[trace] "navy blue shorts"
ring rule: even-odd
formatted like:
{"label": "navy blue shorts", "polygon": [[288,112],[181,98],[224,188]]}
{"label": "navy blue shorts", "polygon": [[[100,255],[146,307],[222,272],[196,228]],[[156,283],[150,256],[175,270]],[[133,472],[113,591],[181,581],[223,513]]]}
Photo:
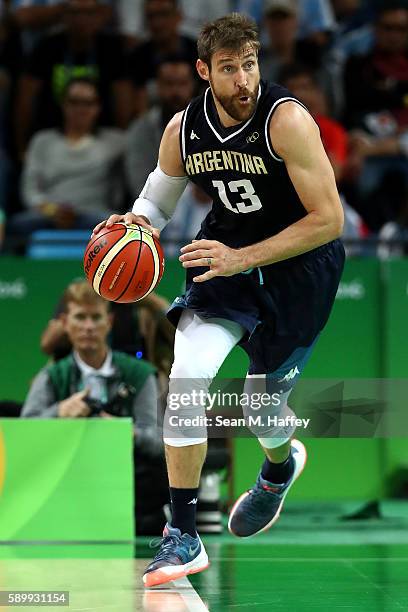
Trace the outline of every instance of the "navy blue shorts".
{"label": "navy blue shorts", "polygon": [[296,257],[229,277],[218,277],[202,283],[193,283],[191,279],[209,268],[187,268],[186,293],[174,301],[168,312],[168,318],[176,326],[183,308],[190,308],[203,318],[218,317],[234,321],[242,325],[247,331],[240,344],[249,356],[250,364],[248,372],[252,374],[263,374],[272,373],[285,375],[296,366],[299,374],[310,355],[313,345],[328,319],[333,305],[344,265],[344,249],[340,240],[336,240]]}

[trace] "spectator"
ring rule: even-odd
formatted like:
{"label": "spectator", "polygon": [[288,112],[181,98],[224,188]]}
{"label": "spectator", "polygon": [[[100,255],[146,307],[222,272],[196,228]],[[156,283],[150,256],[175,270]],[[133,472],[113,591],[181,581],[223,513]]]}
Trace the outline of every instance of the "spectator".
{"label": "spectator", "polygon": [[[346,170],[349,188],[371,228],[375,231],[380,230],[387,221],[396,220],[405,201],[408,187],[408,128],[395,136],[373,136],[361,130],[353,130],[349,135],[350,151]],[[387,114],[382,115],[385,126],[387,123]],[[392,127],[393,123],[388,116],[388,121]]]}
{"label": "spectator", "polygon": [[400,257],[408,255],[408,191],[405,195],[403,204],[395,221],[389,221],[382,227],[379,233],[379,244],[377,254],[382,259],[387,259],[391,257]]}
{"label": "spectator", "polygon": [[[297,98],[307,107],[319,127],[322,141],[327,154],[332,166],[337,182],[341,183],[343,172],[347,159],[347,133],[341,124],[331,118],[328,111],[328,101],[315,76],[309,69],[298,63],[287,67],[281,73],[280,80],[291,92]],[[341,200],[344,208],[345,218],[343,237],[346,241],[350,239],[354,241],[365,238],[368,233],[366,226],[358,213],[345,201],[345,197],[341,194]],[[346,248],[347,256],[359,254],[360,249],[354,245]]]}
{"label": "spectator", "polygon": [[[4,208],[0,208],[0,251],[1,253],[4,238],[5,230],[5,215]],[[1,190],[1,185],[0,188]]]}
{"label": "spectator", "polygon": [[351,32],[358,30],[363,27],[372,20],[374,8],[373,3],[366,0],[332,0],[332,6],[336,22],[336,27],[335,34],[337,39]]}
{"label": "spectator", "polygon": [[96,86],[91,80],[83,78],[70,80],[63,98],[63,130],[54,129],[41,131],[34,136],[30,144],[22,176],[22,197],[27,210],[16,215],[10,223],[10,232],[25,235],[37,229],[65,229],[70,228],[91,229],[96,221],[102,219],[120,203],[121,181],[122,177],[121,166],[124,147],[124,134],[118,129],[95,128],[100,111],[100,101]]}
{"label": "spectator", "polygon": [[373,14],[373,7],[365,6],[368,4],[361,0],[333,0],[333,6],[337,22],[335,31],[333,33],[331,47],[326,58],[326,64],[333,74],[334,92],[333,106],[336,116],[340,117],[344,111],[344,95],[343,78],[345,64],[349,57],[355,55],[364,55],[371,51],[374,41],[374,31],[372,22]]}
{"label": "spectator", "polygon": [[102,109],[102,122],[106,125],[115,124],[120,127],[126,127],[130,118],[129,95],[130,85],[125,76],[125,68],[124,53],[120,36],[102,33],[104,24],[99,13],[100,4],[99,0],[67,0],[64,21],[66,31],[43,38],[28,59],[19,83],[16,108],[16,149],[22,158],[31,132],[57,125],[60,99],[67,82],[75,76],[85,76],[97,80],[100,88]]}
{"label": "spectator", "polygon": [[264,77],[272,81],[276,81],[280,70],[286,65],[293,63],[296,59],[297,52],[296,45],[296,37],[298,26],[298,13],[296,0],[265,0],[264,13],[264,23],[268,39],[267,44],[262,46],[260,51],[259,58],[260,70]]}
{"label": "spectator", "polygon": [[[159,386],[162,395],[167,387],[167,381],[173,359],[174,328],[165,316],[170,303],[163,297],[153,292],[136,304],[120,304],[112,303],[113,323],[109,339],[112,348],[140,358],[142,357],[156,366],[158,374]],[[48,323],[41,337],[41,348],[43,352],[51,357],[56,361],[67,356],[72,348],[69,338],[66,333],[61,316],[64,309],[63,299],[56,308],[52,319]]]}
{"label": "spectator", "polygon": [[[171,56],[158,66],[157,83],[158,103],[145,114],[135,120],[128,130],[126,164],[126,170],[129,189],[134,196],[138,196],[145,183],[149,173],[153,171],[156,165],[161,136],[167,123],[174,114],[184,109],[190,101],[194,93],[195,85],[193,70],[189,62],[179,56]],[[193,185],[189,184],[180,200],[173,218],[169,224],[162,233],[166,256],[177,256],[179,248],[194,238],[204,218],[211,206],[211,201],[203,192]]]}
{"label": "spectator", "polygon": [[[178,0],[182,15],[182,20],[180,26],[180,32],[185,35],[194,39],[198,37],[199,30],[205,21],[210,21],[229,13],[231,9],[231,4],[230,0],[195,0],[192,2],[189,0]],[[145,39],[145,23],[143,11],[144,4],[144,0],[118,0],[117,7],[117,15],[119,30],[127,39],[129,48],[133,47]]]}
{"label": "spectator", "polygon": [[170,56],[157,67],[157,103],[143,115],[132,123],[128,130],[127,139],[126,170],[128,185],[131,192],[135,197],[139,194],[150,172],[154,170],[157,162],[157,155],[162,134],[166,125],[174,114],[186,108],[194,94],[195,88],[195,81],[191,64],[181,56]]}
{"label": "spectator", "polygon": [[300,16],[297,0],[265,0],[264,9],[264,20],[267,36],[267,42],[261,48],[259,57],[260,71],[268,81],[276,81],[281,70],[287,65],[300,61],[309,67],[319,72],[319,79],[325,87],[325,91],[331,96],[332,85],[329,72],[325,72],[323,68],[321,48],[316,42],[308,40],[298,40],[297,36]]}
{"label": "spectator", "polygon": [[10,187],[11,165],[10,161],[6,155],[5,151],[0,146],[0,250],[1,252],[5,235],[6,211],[8,207],[8,196],[10,192]]}
{"label": "spectator", "polygon": [[15,21],[9,10],[4,4],[0,4],[0,67],[2,71],[6,73],[12,84],[17,77],[21,68],[22,53],[19,32]]}
{"label": "spectator", "polygon": [[385,4],[379,11],[375,23],[375,37],[373,50],[368,54],[350,57],[345,68],[345,98],[346,102],[345,117],[348,127],[372,126],[375,130],[377,126],[372,114],[387,110],[391,112],[400,126],[408,125],[408,108],[405,103],[405,99],[408,92],[408,4],[404,1],[398,1]]}
{"label": "spectator", "polygon": [[11,145],[12,135],[10,129],[10,114],[14,99],[16,81],[21,65],[21,49],[19,35],[14,23],[9,14],[7,8],[4,4],[0,4],[0,212],[0,248],[3,241],[5,220],[7,212],[11,209],[10,202],[12,195],[13,176],[12,149]]}
{"label": "spectator", "polygon": [[193,0],[179,0],[182,16],[182,20],[180,28],[181,33],[194,39],[197,39],[199,33],[205,22],[210,22],[227,14],[232,11],[231,0]]}
{"label": "spectator", "polygon": [[298,39],[306,39],[323,49],[330,40],[330,34],[335,30],[335,22],[333,10],[330,0],[303,0],[299,2],[299,16]]}
{"label": "spectator", "polygon": [[385,4],[379,11],[375,23],[375,38],[373,51],[365,55],[351,57],[346,64],[345,73],[345,91],[346,109],[345,118],[349,128],[358,129],[357,133],[353,132],[350,140],[352,151],[350,160],[352,164],[349,169],[350,178],[355,180],[356,200],[372,229],[376,231],[387,221],[394,218],[401,205],[408,183],[407,177],[408,163],[404,153],[405,134],[408,129],[408,108],[406,101],[408,94],[408,3],[399,1]]}
{"label": "spectator", "polygon": [[[56,30],[61,30],[66,8],[66,2],[59,0],[12,0],[12,9],[15,20],[23,32],[23,36],[24,50],[27,52],[31,51],[35,43],[39,40],[41,36]],[[104,0],[104,3],[97,7],[97,11],[102,21],[105,22],[109,21],[112,15],[112,10],[109,5],[109,0]]]}
{"label": "spectator", "polygon": [[145,31],[143,15],[143,10],[144,0],[117,0],[116,7],[116,21],[117,31],[125,38],[125,45],[128,50],[132,49],[143,41],[145,37],[144,32]]}
{"label": "spectator", "polygon": [[194,69],[197,56],[196,44],[194,40],[180,34],[180,27],[182,16],[176,0],[145,0],[144,7],[146,21],[150,39],[135,48],[129,57],[129,74],[135,88],[134,101],[134,112],[137,117],[148,108],[148,99],[154,100],[155,96],[154,84],[157,74],[158,67],[166,56],[176,54],[191,64]]}
{"label": "spectator", "polygon": [[[329,0],[296,0],[290,3],[280,2],[279,5],[284,8],[289,4],[295,7],[299,11],[298,34],[298,38],[306,38],[319,32],[326,32],[333,29],[334,23],[333,12]],[[277,3],[271,3],[266,0],[233,0],[233,10],[249,15],[253,19],[261,26],[264,12]],[[230,12],[227,9],[226,13]]]}
{"label": "spectator", "polygon": [[265,0],[233,0],[233,10],[240,13],[243,13],[251,17],[259,26],[262,22],[264,3],[265,5]]}
{"label": "spectator", "polygon": [[212,207],[212,200],[197,186],[193,183],[189,182],[182,196],[179,201],[175,212],[171,220],[161,232],[161,240],[167,257],[171,257],[178,258],[181,247],[186,245],[194,239],[201,227],[202,222]]}
{"label": "spectator", "polygon": [[[109,311],[109,303],[98,296],[89,284],[83,281],[70,284],[65,293],[63,321],[64,328],[72,343],[73,351],[68,357],[41,370],[34,379],[22,410],[21,417],[53,418],[73,418],[94,417],[103,418],[132,417],[134,428],[135,468],[145,475],[139,482],[136,472],[137,503],[136,510],[136,523],[139,529],[149,522],[149,534],[153,515],[158,523],[163,520],[162,507],[166,500],[165,488],[165,478],[160,477],[163,456],[162,443],[157,426],[157,389],[153,366],[119,352],[111,352],[106,341],[112,325],[112,317]],[[144,486],[141,491],[141,481]]]}
{"label": "spectator", "polygon": [[330,160],[334,171],[337,182],[340,182],[347,155],[347,133],[341,124],[331,118],[328,109],[328,101],[313,72],[302,64],[293,64],[286,67],[282,72],[280,76],[280,80],[291,92],[297,98],[304,103],[314,118],[319,127],[323,144]]}

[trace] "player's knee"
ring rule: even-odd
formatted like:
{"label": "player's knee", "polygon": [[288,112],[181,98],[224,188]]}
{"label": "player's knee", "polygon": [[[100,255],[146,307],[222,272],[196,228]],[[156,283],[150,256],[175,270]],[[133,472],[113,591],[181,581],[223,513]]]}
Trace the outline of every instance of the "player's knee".
{"label": "player's knee", "polygon": [[175,359],[172,366],[170,374],[170,379],[193,379],[202,380],[208,382],[208,387],[217,372],[217,367],[213,362],[212,356],[203,352],[199,354],[194,355],[194,358],[186,359]]}
{"label": "player's knee", "polygon": [[177,402],[172,403],[169,399],[165,413],[163,423],[163,440],[167,445],[179,447],[200,444],[207,440],[207,425],[205,407],[203,404],[190,403],[184,407],[182,398],[177,398]]}
{"label": "player's knee", "polygon": [[[201,443],[207,439],[206,414],[206,405],[208,389],[211,381],[204,377],[190,378],[170,377],[166,408],[163,425],[163,438],[165,442],[171,446],[186,446]],[[185,369],[183,373],[185,377]]]}
{"label": "player's knee", "polygon": [[293,381],[285,385],[275,378],[267,377],[248,377],[245,384],[245,390],[250,400],[243,407],[243,413],[246,419],[247,426],[266,448],[276,448],[285,443],[294,434],[296,418],[293,412],[289,407],[287,402],[293,386]]}
{"label": "player's knee", "polygon": [[249,408],[244,411],[247,427],[257,438],[270,438],[272,446],[269,445],[268,448],[273,448],[281,445],[284,442],[274,443],[272,439],[282,439],[285,441],[292,436],[296,428],[294,424],[296,421],[296,414],[290,409],[283,397],[281,406],[266,405],[260,410],[255,412]]}
{"label": "player's knee", "polygon": [[291,439],[292,435],[287,437],[281,438],[272,436],[270,437],[259,437],[258,440],[262,447],[269,449],[274,449],[284,445],[285,444]]}

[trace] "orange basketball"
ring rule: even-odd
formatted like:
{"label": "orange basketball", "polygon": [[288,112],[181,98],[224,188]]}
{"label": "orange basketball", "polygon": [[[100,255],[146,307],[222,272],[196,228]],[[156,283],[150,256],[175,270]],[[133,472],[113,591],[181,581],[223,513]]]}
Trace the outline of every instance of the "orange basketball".
{"label": "orange basketball", "polygon": [[161,279],[164,269],[164,257],[162,248],[158,239],[154,237],[150,231],[136,224],[117,223],[109,228],[104,228],[95,236],[89,242],[84,255],[84,271],[87,279],[97,293],[107,300],[122,303],[135,302],[145,297],[154,289]]}

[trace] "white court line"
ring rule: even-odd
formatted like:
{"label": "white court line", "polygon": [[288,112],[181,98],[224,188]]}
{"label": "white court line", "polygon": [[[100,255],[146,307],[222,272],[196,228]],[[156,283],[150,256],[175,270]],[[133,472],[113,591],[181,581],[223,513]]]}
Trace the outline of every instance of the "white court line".
{"label": "white court line", "polygon": [[188,609],[194,612],[208,612],[208,608],[207,608],[199,595],[190,582],[187,577],[185,577],[180,579],[173,582],[176,585],[177,589],[186,589],[184,592],[180,590],[180,594],[185,602]]}
{"label": "white court line", "polygon": [[182,599],[186,607],[189,612],[208,612],[208,609],[186,576],[184,577],[169,583],[170,588],[165,585],[161,587],[154,587],[149,589],[145,589],[145,592],[159,593],[163,593],[163,600],[167,594],[173,593],[179,595]]}
{"label": "white court line", "polygon": [[357,558],[349,557],[298,557],[300,558],[292,557],[276,557],[273,556],[269,557],[254,557],[250,558],[224,557],[212,557],[212,562],[226,561],[243,562],[247,563],[252,562],[256,562],[256,563],[268,561],[269,562],[289,562],[303,563],[314,562],[318,563],[324,561],[347,562],[377,562],[381,561],[394,562],[408,562],[408,557],[361,557]]}

